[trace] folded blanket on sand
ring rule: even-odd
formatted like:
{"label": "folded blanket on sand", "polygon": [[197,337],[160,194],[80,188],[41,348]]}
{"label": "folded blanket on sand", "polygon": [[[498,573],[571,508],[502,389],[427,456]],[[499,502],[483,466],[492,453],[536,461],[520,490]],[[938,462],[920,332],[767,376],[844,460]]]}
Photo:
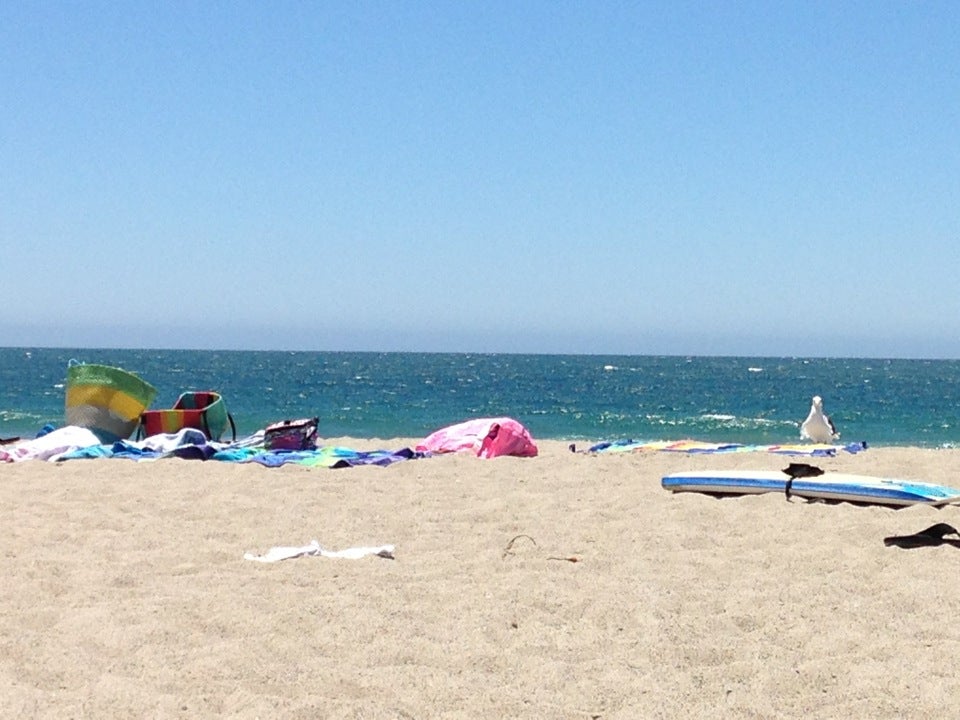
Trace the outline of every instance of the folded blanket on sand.
{"label": "folded blanket on sand", "polygon": [[415,452],[406,447],[396,451],[379,450],[371,451],[362,451],[336,446],[323,446],[314,450],[294,451],[270,451],[259,448],[235,449],[229,448],[214,454],[211,459],[232,462],[255,462],[268,467],[276,467],[287,464],[294,464],[309,467],[342,468],[369,465],[386,466],[400,461],[427,457],[424,453]]}
{"label": "folded blanket on sand", "polygon": [[389,559],[394,559],[394,545],[386,545],[375,547],[359,547],[336,551],[326,550],[314,539],[309,545],[297,547],[291,546],[281,546],[273,547],[265,555],[256,555],[252,553],[246,553],[243,559],[267,563],[307,556],[316,556],[334,558],[357,559],[373,555]]}
{"label": "folded blanket on sand", "polygon": [[653,451],[698,454],[739,453],[750,452],[764,452],[785,455],[794,455],[818,457],[833,457],[841,450],[853,454],[867,449],[867,442],[849,443],[845,445],[811,444],[748,445],[736,443],[715,443],[692,440],[668,441],[647,441],[620,440],[612,442],[603,442],[592,446],[585,452],[592,453],[653,452]]}

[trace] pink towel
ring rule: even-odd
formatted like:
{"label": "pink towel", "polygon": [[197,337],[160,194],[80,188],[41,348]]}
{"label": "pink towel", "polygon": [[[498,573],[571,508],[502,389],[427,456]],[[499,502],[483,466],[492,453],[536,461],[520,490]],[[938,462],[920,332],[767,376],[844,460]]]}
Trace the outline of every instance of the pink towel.
{"label": "pink towel", "polygon": [[418,452],[446,453],[472,450],[478,457],[489,458],[504,455],[510,455],[522,457],[535,457],[539,452],[528,430],[515,419],[505,418],[484,418],[467,421],[435,431],[416,446]]}

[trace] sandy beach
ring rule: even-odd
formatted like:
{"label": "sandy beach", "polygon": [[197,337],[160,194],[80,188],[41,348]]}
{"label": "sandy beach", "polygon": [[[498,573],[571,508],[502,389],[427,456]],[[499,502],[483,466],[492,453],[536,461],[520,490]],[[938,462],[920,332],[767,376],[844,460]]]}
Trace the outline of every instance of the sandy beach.
{"label": "sandy beach", "polygon": [[[717,467],[779,469],[791,459],[765,453],[708,456],[665,453],[571,454],[565,442],[539,441],[540,457],[484,460],[462,454],[370,467],[328,470],[168,459],[141,463],[119,460],[32,461],[0,466],[2,545],[0,716],[28,718],[858,718],[953,717],[960,692],[960,632],[955,627],[960,549],[949,545],[907,550],[884,546],[884,536],[917,532],[939,521],[960,526],[960,508],[893,508],[789,501],[779,495],[717,498],[662,490],[659,479],[669,472]],[[864,453],[812,461],[823,468],[960,485],[960,451],[873,447]],[[303,557],[270,564],[243,559],[276,546],[304,545],[315,539],[328,549],[393,544],[396,559]],[[336,439],[356,449],[398,449],[414,441]]]}

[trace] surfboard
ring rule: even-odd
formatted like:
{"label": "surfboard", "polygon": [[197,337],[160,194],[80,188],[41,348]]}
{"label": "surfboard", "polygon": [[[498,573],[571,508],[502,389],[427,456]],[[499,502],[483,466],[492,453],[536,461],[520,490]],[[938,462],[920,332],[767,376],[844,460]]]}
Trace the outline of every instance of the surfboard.
{"label": "surfboard", "polygon": [[[789,495],[810,499],[902,506],[923,504],[935,506],[960,503],[960,489],[919,481],[832,472],[827,472],[819,476],[795,478],[790,485]],[[675,473],[662,477],[662,487],[673,492],[696,492],[712,494],[735,494],[787,493],[788,475],[780,471],[734,470],[712,470]]]}

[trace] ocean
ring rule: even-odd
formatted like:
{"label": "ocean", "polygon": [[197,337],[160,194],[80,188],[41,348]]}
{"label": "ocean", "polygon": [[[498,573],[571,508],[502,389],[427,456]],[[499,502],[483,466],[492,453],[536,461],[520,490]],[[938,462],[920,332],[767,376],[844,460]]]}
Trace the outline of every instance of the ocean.
{"label": "ocean", "polygon": [[955,448],[960,440],[960,360],[937,360],[491,354],[155,350],[0,348],[0,437],[32,437],[45,424],[63,425],[66,368],[71,360],[116,366],[138,375],[159,389],[152,408],[171,407],[183,390],[215,390],[221,393],[242,437],[278,420],[318,415],[321,437],[420,438],[441,427],[477,417],[511,416],[527,426],[534,438],[592,442],[619,440],[696,440],[758,444],[799,442],[799,425],[806,416],[812,395],[820,395],[844,442]]}

